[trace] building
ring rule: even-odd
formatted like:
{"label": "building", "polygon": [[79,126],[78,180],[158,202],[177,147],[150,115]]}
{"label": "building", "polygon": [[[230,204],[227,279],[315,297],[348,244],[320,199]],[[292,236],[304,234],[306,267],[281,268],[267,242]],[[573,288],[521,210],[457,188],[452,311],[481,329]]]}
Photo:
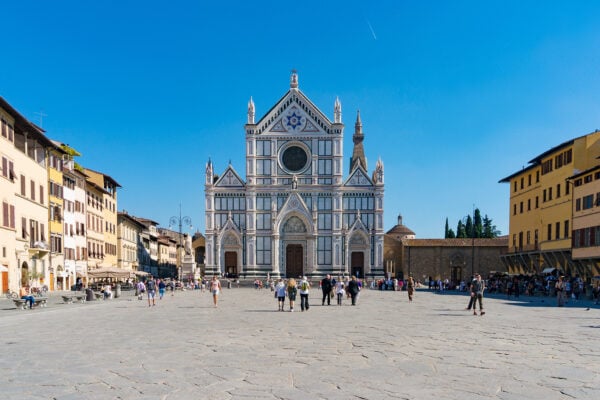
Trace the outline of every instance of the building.
{"label": "building", "polygon": [[580,260],[574,260],[572,256],[573,200],[571,177],[596,166],[600,155],[600,130],[578,137],[560,144],[544,152],[531,160],[528,166],[504,178],[499,183],[510,183],[509,247],[506,254],[502,256],[502,260],[511,273],[540,273],[552,271],[556,269],[573,276],[585,270],[588,277],[589,272]]}
{"label": "building", "polygon": [[103,248],[102,253],[103,257],[102,266],[109,267],[117,267],[117,213],[118,205],[117,188],[122,187],[113,178],[103,173],[86,168],[85,172],[88,177],[88,181],[93,183],[98,187],[103,189],[98,195],[103,195],[98,199],[102,202],[100,205],[100,212],[102,216],[102,220],[103,226],[99,228],[102,233]]}
{"label": "building", "polygon": [[[64,163],[67,158],[67,153],[61,147],[59,142],[53,141],[54,146],[48,148],[48,213],[49,237],[50,241],[49,266],[49,289],[54,291],[58,277],[64,276],[65,266],[65,260],[63,251],[64,237],[64,205],[63,182],[63,171]],[[62,287],[62,279],[60,279]]]}
{"label": "building", "polygon": [[192,238],[192,247],[194,254],[194,258],[196,262],[196,268],[197,274],[201,277],[205,276],[206,273],[205,268],[205,255],[206,251],[205,249],[206,241],[204,236],[200,232],[196,232]]}
{"label": "building", "polygon": [[385,234],[385,258],[386,276],[404,279],[411,275],[417,280],[425,283],[430,277],[437,280],[447,280],[453,285],[459,285],[461,281],[467,281],[475,273],[479,273],[486,277],[496,272],[505,273],[506,269],[499,256],[507,251],[507,236],[489,239],[485,238],[418,239],[412,230],[403,224],[401,215],[397,224]]}
{"label": "building", "polygon": [[134,217],[138,222],[142,224],[144,228],[140,236],[141,246],[138,247],[138,258],[140,265],[139,270],[152,274],[154,276],[158,276],[158,238],[159,236],[157,227],[158,223],[149,219],[138,217]]}
{"label": "building", "polygon": [[576,174],[569,178],[569,182],[573,184],[573,200],[572,204],[573,222],[572,258],[574,261],[575,273],[581,276],[594,277],[600,276],[600,164],[589,169]]}
{"label": "building", "polygon": [[[87,176],[83,173],[83,169],[77,166],[71,155],[65,161],[63,167],[63,174],[64,230],[63,234],[64,242],[64,271],[57,271],[57,288],[68,290],[77,282],[77,278],[85,279],[87,272],[87,250],[86,227],[86,189],[85,185]],[[63,148],[68,148],[62,143]]]}
{"label": "building", "polygon": [[0,144],[1,169],[0,176],[0,194],[2,205],[2,220],[0,226],[0,276],[2,290],[18,291],[19,287],[27,285],[34,286],[48,285],[50,281],[48,211],[48,197],[47,193],[48,175],[47,164],[48,150],[56,146],[45,136],[43,130],[26,119],[0,96]]}
{"label": "building", "polygon": [[293,71],[290,81],[290,88],[276,104],[259,120],[255,122],[255,108],[252,97],[248,104],[247,122],[245,129],[246,148],[245,179],[230,164],[220,176],[215,175],[212,160],[207,162],[205,178],[206,240],[206,273],[237,275],[248,277],[282,276],[295,277],[305,275],[315,278],[330,274],[352,274],[361,277],[383,276],[383,251],[384,241],[383,220],[384,174],[383,163],[379,159],[371,176],[367,171],[367,159],[363,148],[364,135],[360,114],[357,114],[353,139],[354,147],[350,160],[348,177],[343,175],[344,168],[342,108],[338,98],[334,103],[332,121],[298,89],[298,75]]}
{"label": "building", "polygon": [[117,267],[126,270],[133,272],[138,271],[140,266],[139,255],[139,250],[142,246],[141,241],[141,235],[145,227],[133,217],[124,211],[117,214]]}

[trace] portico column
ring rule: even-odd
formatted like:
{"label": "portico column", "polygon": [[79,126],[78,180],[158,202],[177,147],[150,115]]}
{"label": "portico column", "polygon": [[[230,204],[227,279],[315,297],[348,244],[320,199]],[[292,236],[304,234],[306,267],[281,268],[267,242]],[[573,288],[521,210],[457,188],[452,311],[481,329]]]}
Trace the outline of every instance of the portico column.
{"label": "portico column", "polygon": [[281,276],[281,274],[279,262],[279,249],[280,243],[279,234],[274,234],[273,237],[272,265],[272,274],[275,275]]}

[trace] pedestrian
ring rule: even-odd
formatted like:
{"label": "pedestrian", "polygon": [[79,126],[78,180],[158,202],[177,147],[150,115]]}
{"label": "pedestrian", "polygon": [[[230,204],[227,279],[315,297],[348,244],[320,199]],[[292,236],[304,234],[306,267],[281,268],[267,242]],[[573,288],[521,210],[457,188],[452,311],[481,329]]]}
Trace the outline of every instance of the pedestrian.
{"label": "pedestrian", "polygon": [[156,283],[153,278],[150,274],[146,283],[146,288],[148,295],[148,303],[149,307],[154,306],[155,306],[156,285]]}
{"label": "pedestrian", "polygon": [[140,280],[137,284],[136,288],[137,292],[138,300],[142,300],[143,298],[143,294],[145,293],[146,289],[144,282]]}
{"label": "pedestrian", "polygon": [[34,304],[35,304],[35,299],[33,295],[31,295],[31,291],[30,291],[29,287],[22,286],[20,289],[20,298],[24,300],[26,305],[28,301],[29,303],[29,309],[32,309]]}
{"label": "pedestrian", "polygon": [[352,276],[351,280],[348,282],[347,291],[350,294],[352,306],[355,306],[357,297],[360,291],[360,288],[357,281],[356,276]]}
{"label": "pedestrian", "polygon": [[335,290],[337,298],[337,302],[338,306],[342,306],[342,300],[344,296],[345,292],[344,287],[344,283],[341,278],[338,277],[338,280],[336,281]]}
{"label": "pedestrian", "polygon": [[214,275],[211,282],[211,292],[213,296],[213,301],[215,309],[217,306],[218,308],[218,296],[221,290],[221,284],[216,275]]}
{"label": "pedestrian", "polygon": [[284,307],[286,295],[286,286],[283,280],[283,279],[280,278],[276,286],[275,287],[275,296],[278,300],[278,311],[284,311]]}
{"label": "pedestrian", "polygon": [[[477,274],[474,282],[473,283],[473,291],[475,294],[476,299],[479,304],[480,316],[482,316],[486,313],[483,310],[483,304],[482,306],[483,299],[483,295],[485,288],[485,282],[481,279],[481,275]],[[476,308],[476,303],[474,300],[473,309],[473,315],[477,315]]]}
{"label": "pedestrian", "polygon": [[564,276],[560,276],[557,281],[555,285],[555,287],[557,298],[557,306],[562,308],[565,304],[565,291]]}
{"label": "pedestrian", "polygon": [[287,292],[290,303],[290,312],[294,312],[294,303],[296,299],[297,290],[295,278],[291,278],[288,282],[287,288]]}
{"label": "pedestrian", "polygon": [[301,311],[308,311],[309,307],[309,293],[310,285],[308,281],[306,276],[303,276],[300,284],[300,288],[301,306]]}
{"label": "pedestrian", "polygon": [[412,302],[413,298],[414,290],[414,281],[412,276],[409,276],[408,280],[407,281],[407,289],[409,302]]}
{"label": "pedestrian", "polygon": [[166,284],[165,284],[164,280],[160,279],[162,280],[158,280],[159,296],[160,301],[163,297],[165,293]]}
{"label": "pedestrian", "polygon": [[328,305],[330,305],[332,288],[333,288],[332,283],[331,277],[328,273],[325,278],[322,279],[321,283],[322,295],[323,293],[322,302],[323,307],[324,305],[326,300]]}
{"label": "pedestrian", "polygon": [[474,275],[471,280],[471,282],[469,286],[470,295],[470,299],[467,307],[466,310],[470,310],[475,307],[476,295],[474,291],[474,283],[476,279],[476,278]]}

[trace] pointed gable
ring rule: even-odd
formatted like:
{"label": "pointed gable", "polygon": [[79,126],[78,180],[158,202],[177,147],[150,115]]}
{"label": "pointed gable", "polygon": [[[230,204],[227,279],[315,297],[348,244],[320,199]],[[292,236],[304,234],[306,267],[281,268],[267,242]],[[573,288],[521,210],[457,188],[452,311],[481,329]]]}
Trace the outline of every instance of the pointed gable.
{"label": "pointed gable", "polygon": [[214,186],[219,187],[238,187],[242,188],[245,187],[245,184],[240,176],[239,176],[231,165],[229,165],[221,177],[217,181]]}
{"label": "pointed gable", "polygon": [[293,215],[299,216],[305,225],[307,230],[312,231],[313,227],[312,220],[312,215],[306,204],[302,198],[297,192],[293,191],[284,203],[278,215],[274,225],[275,227],[274,231],[278,232],[283,221],[287,221],[288,218]]}
{"label": "pointed gable", "polygon": [[344,186],[353,186],[358,187],[373,186],[373,183],[361,166],[357,166],[352,172],[350,176],[345,183]]}
{"label": "pointed gable", "polygon": [[332,127],[332,123],[299,89],[290,89],[256,124],[257,129],[253,133],[266,135],[271,134],[292,134],[307,133],[313,135],[322,135],[334,133]]}

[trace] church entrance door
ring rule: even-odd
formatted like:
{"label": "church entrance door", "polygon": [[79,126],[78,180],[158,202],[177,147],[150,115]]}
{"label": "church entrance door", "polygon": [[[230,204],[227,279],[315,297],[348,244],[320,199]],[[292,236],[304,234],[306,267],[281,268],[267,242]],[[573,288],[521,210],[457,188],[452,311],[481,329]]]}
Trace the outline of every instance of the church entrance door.
{"label": "church entrance door", "polygon": [[286,278],[297,278],[303,275],[303,249],[302,245],[298,244],[288,244],[286,247]]}
{"label": "church entrance door", "polygon": [[237,278],[238,276],[237,265],[237,252],[233,252],[229,251],[225,253],[225,268],[226,276],[232,278]]}
{"label": "church entrance door", "polygon": [[352,252],[351,257],[351,272],[352,276],[356,276],[357,278],[362,279],[364,278],[364,253],[362,252]]}

